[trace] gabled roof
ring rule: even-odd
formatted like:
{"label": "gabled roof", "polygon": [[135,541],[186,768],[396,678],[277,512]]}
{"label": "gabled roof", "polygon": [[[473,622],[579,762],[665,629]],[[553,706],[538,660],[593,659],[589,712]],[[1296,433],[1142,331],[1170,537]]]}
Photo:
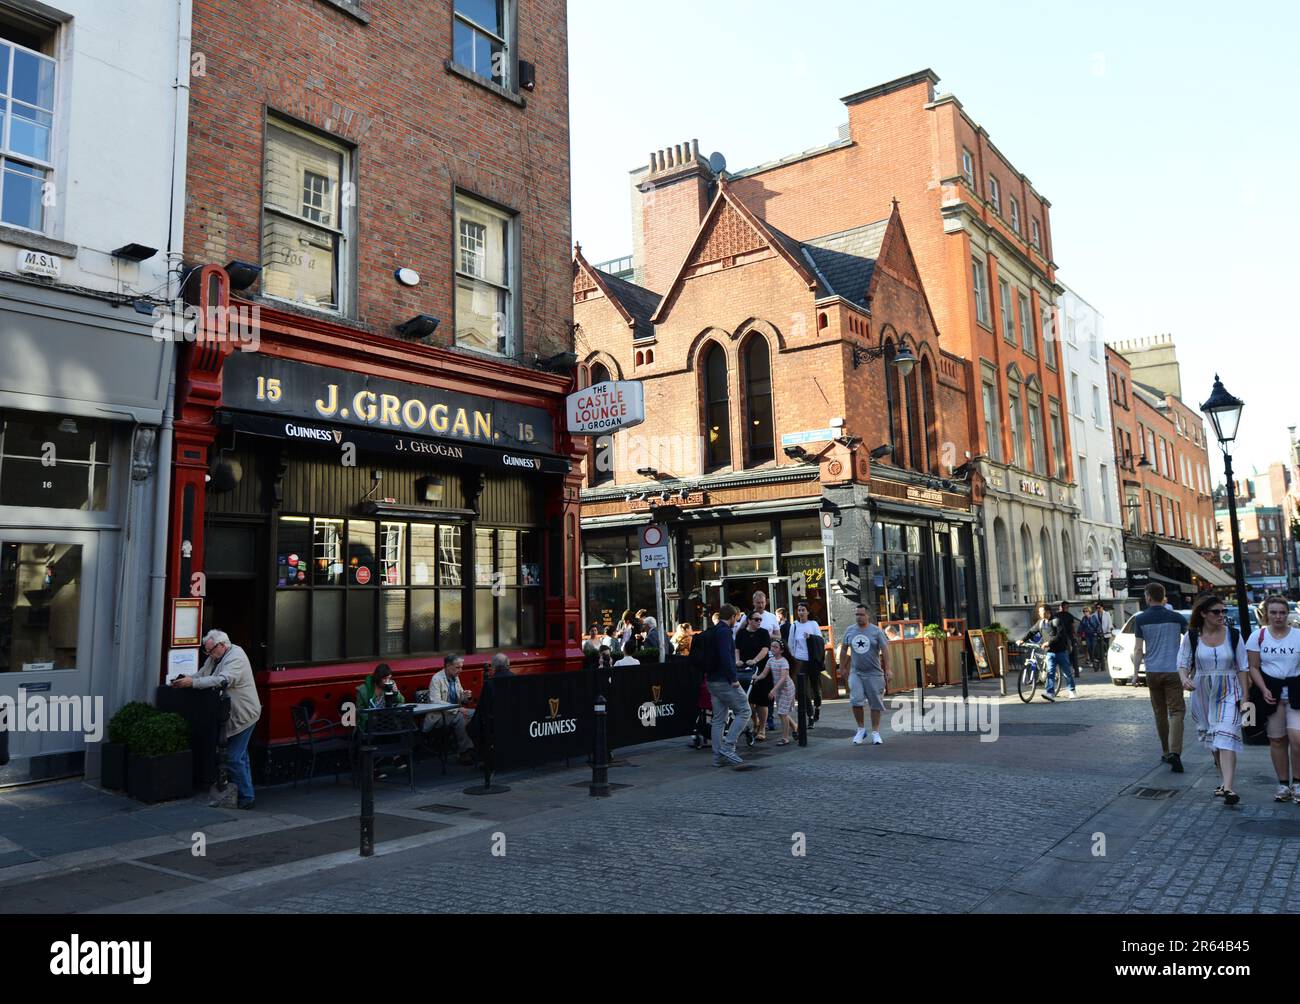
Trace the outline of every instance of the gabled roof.
{"label": "gabled roof", "polygon": [[586,273],[615,307],[634,332],[634,336],[648,336],[653,334],[654,327],[652,319],[661,301],[659,294],[594,267],[584,258],[580,246],[575,246],[574,265]]}
{"label": "gabled roof", "polygon": [[823,288],[824,295],[837,295],[854,304],[865,305],[875,268],[890,221],[886,218],[854,229],[808,241],[802,245],[803,254],[815,270]]}

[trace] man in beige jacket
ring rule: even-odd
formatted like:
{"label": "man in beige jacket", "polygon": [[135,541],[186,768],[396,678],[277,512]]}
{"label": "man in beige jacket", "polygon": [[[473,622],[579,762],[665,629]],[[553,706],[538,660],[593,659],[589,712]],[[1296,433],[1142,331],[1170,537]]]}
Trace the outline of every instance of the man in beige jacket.
{"label": "man in beige jacket", "polygon": [[460,685],[459,678],[463,665],[463,657],[453,653],[444,659],[444,668],[433,677],[430,684],[429,697],[431,702],[457,705],[456,711],[434,712],[426,716],[423,725],[424,731],[429,732],[436,728],[449,728],[453,731],[461,764],[472,762],[473,743],[467,732],[468,721],[473,712],[462,707],[470,700],[471,693]]}
{"label": "man in beige jacket", "polygon": [[233,645],[225,632],[213,629],[202,639],[206,658],[196,677],[180,676],[171,685],[182,688],[207,689],[225,686],[231,703],[230,716],[223,728],[229,774],[236,785],[238,794],[237,805],[239,809],[252,809],[255,797],[248,754],[248,746],[252,731],[261,716],[261,704],[257,692],[250,663],[243,649]]}

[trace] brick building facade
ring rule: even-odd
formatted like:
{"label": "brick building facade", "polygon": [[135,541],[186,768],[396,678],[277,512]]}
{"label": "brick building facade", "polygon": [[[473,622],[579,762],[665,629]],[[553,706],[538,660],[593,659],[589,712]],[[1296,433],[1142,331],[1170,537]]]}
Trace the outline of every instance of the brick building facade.
{"label": "brick building facade", "polygon": [[[969,366],[943,347],[898,207],[885,199],[855,228],[798,240],[769,224],[726,179],[719,180],[688,146],[654,156],[646,182],[656,190],[655,206],[709,204],[687,241],[645,225],[675,248],[676,270],[668,274],[665,255],[651,239],[643,245],[646,274],[662,285],[655,292],[591,267],[578,248],[573,266],[576,343],[585,381],[640,380],[645,392],[647,424],[593,443],[585,464],[589,488],[582,494],[587,622],[613,621],[626,609],[653,608],[653,584],[637,564],[635,527],[667,511],[673,520],[674,561],[667,580],[669,618],[699,625],[724,601],[746,608],[754,590],[766,591],[774,608],[806,594],[818,623],[844,631],[859,599],[879,611],[880,620],[937,622],[946,617],[979,620],[979,557],[967,452],[972,446]],[[830,513],[835,543],[824,550],[819,516]]]}
{"label": "brick building facade", "polygon": [[[170,596],[205,595],[204,622],[227,630],[251,657],[266,708],[255,742],[272,752],[293,737],[289,707],[308,696],[326,718],[380,660],[390,663],[407,694],[427,684],[447,651],[466,652],[471,681],[494,651],[507,651],[523,673],[566,668],[578,653],[578,473],[564,425],[564,395],[572,388],[567,47],[563,0],[511,0],[497,5],[448,0],[413,7],[391,0],[196,0],[187,229],[191,299],[206,309],[198,342],[183,350],[178,381]],[[251,318],[252,342],[222,339],[231,314]]]}

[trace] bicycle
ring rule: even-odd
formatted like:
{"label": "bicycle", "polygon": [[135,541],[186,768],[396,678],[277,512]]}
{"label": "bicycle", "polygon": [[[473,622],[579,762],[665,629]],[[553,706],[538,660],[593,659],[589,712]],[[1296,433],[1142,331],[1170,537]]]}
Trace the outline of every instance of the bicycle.
{"label": "bicycle", "polygon": [[1038,645],[1029,645],[1023,660],[1018,680],[1018,693],[1021,700],[1027,704],[1032,701],[1040,685],[1046,687],[1047,677],[1047,660],[1045,647]]}

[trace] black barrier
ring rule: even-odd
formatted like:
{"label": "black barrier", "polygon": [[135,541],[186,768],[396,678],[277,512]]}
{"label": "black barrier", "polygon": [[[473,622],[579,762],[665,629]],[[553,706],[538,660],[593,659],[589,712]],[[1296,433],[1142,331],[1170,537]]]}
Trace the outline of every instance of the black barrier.
{"label": "black barrier", "polygon": [[612,691],[606,691],[609,699],[608,723],[610,748],[622,748],[660,740],[688,736],[693,733],[698,701],[700,675],[684,657],[670,657],[667,662],[614,668],[611,673]]}
{"label": "black barrier", "polygon": [[592,699],[590,693],[590,674],[579,672],[511,676],[493,679],[494,698],[495,769],[502,770],[529,767],[549,761],[587,756],[592,751]]}
{"label": "black barrier", "polygon": [[160,711],[178,713],[189,725],[193,757],[193,782],[196,790],[207,789],[218,780],[219,766],[218,749],[223,711],[221,694],[218,688],[199,689],[158,686],[156,693],[156,706]]}

